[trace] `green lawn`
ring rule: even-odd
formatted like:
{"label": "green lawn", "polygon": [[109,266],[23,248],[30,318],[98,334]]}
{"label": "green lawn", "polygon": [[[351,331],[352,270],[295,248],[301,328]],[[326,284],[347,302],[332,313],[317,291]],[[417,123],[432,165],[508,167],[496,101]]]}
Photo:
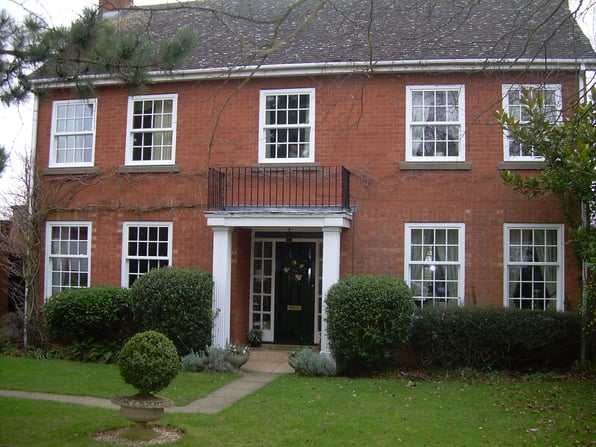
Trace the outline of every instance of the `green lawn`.
{"label": "green lawn", "polygon": [[[168,414],[160,423],[178,426],[185,430],[186,437],[172,446],[332,446],[511,446],[593,446],[596,439],[596,379],[555,381],[543,380],[516,381],[498,380],[469,382],[428,380],[409,388],[406,381],[388,379],[311,378],[292,376],[283,376],[216,415],[188,414]],[[2,398],[0,402],[0,446],[107,446],[92,439],[90,433],[127,424],[116,412],[59,403]],[[77,370],[81,365],[68,362],[49,363],[42,361],[0,358],[0,387],[7,387],[7,383],[20,382],[19,389],[43,390],[42,381],[26,378],[11,381],[11,376],[27,370],[45,371],[46,381],[58,392],[62,382],[62,393],[71,388],[67,383],[67,376],[59,377],[59,370]],[[113,394],[110,388],[115,385],[103,365],[85,365],[94,395],[103,397],[121,393],[121,389]],[[185,400],[186,383],[180,382],[181,396]],[[191,374],[197,383],[203,380],[203,374]],[[36,382],[27,388],[27,379]],[[82,378],[78,387],[86,387]]]}
{"label": "green lawn", "polygon": [[[65,361],[61,360],[37,360],[0,356],[0,388],[4,389],[32,391],[73,395],[84,395],[111,399],[118,395],[136,394],[135,388],[123,382],[116,365],[111,365]],[[204,396],[239,377],[233,374],[204,373],[200,374],[185,372],[178,375],[166,389],[158,394],[172,399],[179,406],[184,406],[192,401]]]}

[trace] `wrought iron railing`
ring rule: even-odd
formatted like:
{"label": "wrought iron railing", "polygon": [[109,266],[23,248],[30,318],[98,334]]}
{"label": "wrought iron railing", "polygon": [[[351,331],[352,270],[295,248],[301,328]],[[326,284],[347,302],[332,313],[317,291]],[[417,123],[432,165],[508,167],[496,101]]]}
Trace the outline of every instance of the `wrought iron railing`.
{"label": "wrought iron railing", "polygon": [[215,210],[227,210],[261,208],[331,209],[350,210],[350,173],[345,167],[337,166],[325,166],[267,167],[259,166],[257,167],[224,167],[210,168],[208,176],[209,197],[208,204],[209,208]]}

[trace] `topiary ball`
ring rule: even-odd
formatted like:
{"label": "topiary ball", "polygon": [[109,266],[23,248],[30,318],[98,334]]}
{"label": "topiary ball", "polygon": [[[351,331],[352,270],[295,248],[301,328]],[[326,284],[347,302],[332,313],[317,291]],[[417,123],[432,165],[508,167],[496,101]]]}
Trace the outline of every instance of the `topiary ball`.
{"label": "topiary ball", "polygon": [[125,344],[120,353],[118,363],[121,375],[125,382],[136,388],[140,394],[150,394],[160,391],[169,385],[171,381],[177,374],[180,368],[180,362],[176,348],[172,342],[164,335],[155,331],[147,331],[135,335]]}

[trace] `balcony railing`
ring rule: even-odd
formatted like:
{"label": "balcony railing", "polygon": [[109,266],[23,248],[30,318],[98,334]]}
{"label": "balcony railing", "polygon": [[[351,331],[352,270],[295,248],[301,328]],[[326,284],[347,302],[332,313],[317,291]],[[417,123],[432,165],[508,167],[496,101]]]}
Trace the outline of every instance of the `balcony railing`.
{"label": "balcony railing", "polygon": [[280,209],[305,209],[350,210],[350,173],[345,167],[337,166],[305,166],[285,167],[232,167],[210,168],[208,176],[209,188],[208,207],[213,210],[246,210],[259,208]]}

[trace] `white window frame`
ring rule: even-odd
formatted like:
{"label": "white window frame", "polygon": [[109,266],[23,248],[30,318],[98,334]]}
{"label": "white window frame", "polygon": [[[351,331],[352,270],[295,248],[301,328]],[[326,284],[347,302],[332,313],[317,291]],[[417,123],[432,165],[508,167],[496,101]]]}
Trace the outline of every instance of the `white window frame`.
{"label": "white window frame", "polygon": [[[408,285],[412,288],[413,284],[413,280],[410,267],[413,265],[421,265],[436,264],[442,266],[458,266],[457,299],[448,300],[445,291],[445,298],[429,296],[428,298],[434,306],[435,301],[445,300],[444,306],[447,307],[450,301],[455,303],[459,306],[464,305],[465,283],[465,223],[426,222],[424,223],[405,223],[405,230],[404,273],[404,277]],[[458,249],[457,254],[458,258],[457,262],[451,261],[446,261],[438,262],[433,259],[418,261],[412,261],[412,230],[416,229],[425,230],[452,230],[454,229],[458,231]],[[420,295],[417,294],[413,288],[416,304],[423,308],[425,299],[416,297]],[[428,281],[434,283],[435,279],[428,278]],[[430,270],[434,272],[433,265]],[[432,244],[433,247],[437,244]]]}
{"label": "white window frame", "polygon": [[[559,122],[562,118],[562,101],[561,84],[502,84],[502,110],[511,116],[511,111],[509,103],[509,94],[512,90],[520,92],[524,89],[536,90],[551,90],[555,92],[556,110],[558,111],[557,118],[555,122]],[[541,161],[545,159],[541,156],[533,155],[510,155],[510,140],[508,131],[504,129],[503,134],[504,161]],[[520,117],[520,123],[525,123]]]}
{"label": "white window frame", "polygon": [[[80,288],[89,287],[91,283],[91,257],[92,235],[92,223],[88,221],[46,221],[45,248],[45,299],[49,298],[54,292],[54,285],[52,281],[54,271],[52,267],[52,260],[60,258],[74,260],[87,260],[87,284],[75,286],[59,285],[61,291],[70,288]],[[81,255],[77,253],[73,254],[68,253],[64,254],[58,253],[53,253],[52,246],[52,229],[55,227],[76,227],[80,228],[87,227],[86,254]],[[73,248],[72,244],[78,244],[80,240],[74,241],[58,239],[60,244],[68,244],[64,248],[69,251]],[[81,270],[69,270],[69,272],[81,272]]]}
{"label": "white window frame", "polygon": [[[96,134],[97,98],[91,98],[89,99],[65,100],[54,101],[52,107],[51,129],[49,167],[89,167],[94,165],[95,142]],[[79,106],[82,105],[93,105],[92,129],[83,130],[60,131],[57,126],[58,122],[58,108],[64,106]],[[60,162],[57,157],[58,151],[57,140],[62,137],[88,137],[91,136],[91,156],[89,161],[74,161],[68,162],[66,161]]]}
{"label": "white window frame", "polygon": [[[465,98],[465,85],[461,84],[455,85],[412,85],[406,86],[406,161],[415,162],[458,162],[465,161],[465,123],[466,119]],[[457,156],[446,155],[442,156],[432,155],[434,156],[416,155],[413,154],[413,126],[423,126],[425,124],[432,126],[459,126],[459,148]],[[432,121],[414,121],[413,114],[413,93],[421,91],[430,91],[434,92],[449,91],[458,90],[458,120]]]}
{"label": "white window frame", "polygon": [[[128,221],[123,222],[122,247],[122,254],[121,283],[122,287],[129,287],[130,265],[130,260],[136,260],[147,261],[151,260],[156,261],[167,261],[167,266],[172,266],[172,259],[173,223],[171,222],[157,221]],[[130,227],[156,228],[159,227],[164,227],[168,229],[168,240],[167,255],[158,255],[154,256],[144,255],[128,255],[128,246],[129,240],[128,235]]]}
{"label": "white window frame", "polygon": [[[503,264],[504,268],[503,275],[503,298],[505,307],[513,307],[509,298],[510,290],[509,266],[526,265],[540,267],[557,267],[556,302],[556,310],[560,311],[564,310],[565,249],[564,238],[564,224],[531,224],[505,223],[504,228],[503,243],[504,247]],[[557,262],[520,262],[510,261],[510,230],[557,230]],[[533,310],[536,301],[544,300],[544,298],[525,297],[525,300],[530,302]],[[530,247],[537,247],[533,243]],[[522,283],[520,279],[520,288]]]}
{"label": "white window frame", "polygon": [[[287,89],[261,90],[260,95],[259,135],[258,147],[259,153],[258,158],[260,163],[274,164],[307,163],[313,163],[315,159],[315,88],[297,88],[295,89]],[[308,94],[310,97],[309,101],[308,124],[298,124],[270,125],[266,124],[266,112],[267,96],[274,95],[294,95],[302,95]],[[295,157],[273,158],[267,157],[267,132],[271,129],[285,129],[308,129],[309,135],[309,147],[308,156],[304,157],[299,156]]]}
{"label": "white window frame", "polygon": [[[171,165],[175,164],[176,154],[177,109],[178,94],[158,94],[156,95],[149,95],[129,96],[128,103],[127,133],[126,148],[126,165],[136,166],[159,165]],[[134,160],[133,155],[134,135],[139,132],[133,128],[134,112],[134,103],[140,101],[151,101],[153,100],[172,100],[172,119],[171,126],[163,127],[158,127],[146,128],[151,130],[143,133],[160,132],[165,132],[170,131],[172,134],[171,151],[171,155],[170,159],[146,160]]]}

